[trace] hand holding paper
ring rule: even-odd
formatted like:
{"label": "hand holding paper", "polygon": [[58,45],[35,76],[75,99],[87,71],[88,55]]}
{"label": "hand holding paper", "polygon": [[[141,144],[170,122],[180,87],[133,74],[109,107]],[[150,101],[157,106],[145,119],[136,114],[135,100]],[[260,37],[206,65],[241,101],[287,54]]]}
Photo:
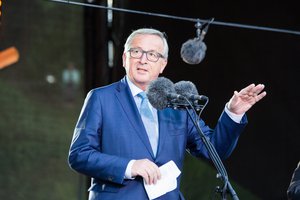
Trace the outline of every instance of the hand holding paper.
{"label": "hand holding paper", "polygon": [[181,172],[173,161],[172,160],[167,163],[159,167],[161,174],[162,175],[160,180],[158,180],[156,184],[149,185],[144,182],[144,186],[148,195],[149,199],[151,200],[163,195],[177,188],[177,178],[180,174]]}

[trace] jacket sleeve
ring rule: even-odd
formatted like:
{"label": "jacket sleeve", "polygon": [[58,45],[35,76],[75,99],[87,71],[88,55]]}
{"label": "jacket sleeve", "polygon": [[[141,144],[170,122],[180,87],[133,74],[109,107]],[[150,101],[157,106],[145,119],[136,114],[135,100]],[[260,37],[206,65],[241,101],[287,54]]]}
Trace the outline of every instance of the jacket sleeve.
{"label": "jacket sleeve", "polygon": [[122,184],[124,179],[125,172],[127,165],[130,160],[128,159],[102,153],[101,150],[101,131],[102,119],[101,106],[99,92],[93,90],[89,92],[86,98],[73,134],[73,136],[69,152],[68,161],[71,168],[79,172],[88,176],[106,181]]}
{"label": "jacket sleeve", "polygon": [[[200,119],[199,122],[199,127],[206,138],[210,143],[212,143],[217,152],[221,159],[225,159],[230,156],[230,155],[236,146],[239,137],[242,131],[247,123],[247,119],[245,115],[242,117],[241,123],[237,123],[232,120],[224,111],[220,117],[217,123],[215,128],[213,129],[206,125],[204,121]],[[199,157],[204,157],[210,160],[210,155],[199,134],[193,123],[189,122],[189,135],[187,144],[188,150],[192,155]]]}

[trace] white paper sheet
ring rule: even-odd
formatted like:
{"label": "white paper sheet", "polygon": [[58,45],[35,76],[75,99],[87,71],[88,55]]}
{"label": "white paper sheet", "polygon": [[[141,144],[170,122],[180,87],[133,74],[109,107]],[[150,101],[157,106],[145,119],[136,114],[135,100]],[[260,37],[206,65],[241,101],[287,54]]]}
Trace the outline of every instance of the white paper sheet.
{"label": "white paper sheet", "polygon": [[181,172],[173,161],[172,160],[168,162],[160,167],[159,167],[161,174],[161,179],[157,181],[158,182],[154,185],[155,184],[147,185],[144,180],[144,185],[149,198],[151,200],[163,195],[177,188],[177,178],[180,174]]}

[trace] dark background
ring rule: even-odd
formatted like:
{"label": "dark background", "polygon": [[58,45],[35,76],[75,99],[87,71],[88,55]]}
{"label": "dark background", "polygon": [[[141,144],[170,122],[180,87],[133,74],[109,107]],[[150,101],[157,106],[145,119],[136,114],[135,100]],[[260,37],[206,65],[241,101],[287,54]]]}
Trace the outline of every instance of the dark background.
{"label": "dark background", "polygon": [[[234,90],[239,90],[252,83],[262,83],[266,85],[267,96],[247,113],[249,123],[243,133],[233,154],[224,163],[236,191],[242,200],[267,199],[278,200],[286,199],[286,191],[294,169],[300,159],[299,108],[300,93],[298,89],[300,69],[299,53],[300,47],[300,36],[296,35],[215,25],[211,25],[204,40],[207,46],[206,58],[199,65],[189,65],[183,62],[180,56],[181,44],[197,35],[193,22],[121,12],[113,12],[113,22],[107,23],[107,10],[51,2],[47,0],[24,0],[20,1],[2,1],[2,13],[0,29],[0,51],[14,45],[20,52],[20,61],[0,71],[0,199],[19,200],[86,199],[87,178],[71,170],[67,163],[67,155],[74,127],[82,106],[85,94],[92,88],[101,86],[118,80],[125,75],[122,63],[123,44],[132,30],[143,27],[152,27],[167,33],[170,48],[168,65],[162,75],[176,82],[182,80],[189,80],[195,83],[200,93],[209,97],[210,102],[201,115],[208,125],[214,126],[227,101],[231,98]],[[124,0],[112,2],[115,7],[193,18],[208,19],[213,17],[218,21],[279,28],[300,31],[300,13],[295,1],[242,1],[188,0],[184,1],[174,0],[151,0],[135,1]],[[207,199],[216,185],[214,166],[210,162],[194,159],[188,156],[183,173],[182,190],[187,200]],[[76,99],[72,102],[65,102],[61,74],[69,61],[73,61],[81,73],[81,87],[76,94]],[[112,65],[108,66],[108,41],[113,42],[114,56]],[[94,4],[107,5],[105,0],[95,0]],[[50,75],[56,79],[52,84],[47,79]]]}
{"label": "dark background", "polygon": [[[93,41],[105,38],[113,40],[116,48],[114,68],[106,71],[105,62],[98,65],[86,65],[87,70],[102,68],[102,72],[110,77],[107,82],[115,81],[124,76],[121,59],[125,40],[132,30],[143,27],[153,27],[167,33],[170,50],[168,66],[163,74],[174,82],[182,80],[189,80],[195,83],[200,93],[207,95],[211,99],[202,116],[209,125],[214,125],[225,104],[232,95],[234,90],[239,90],[251,83],[262,83],[266,85],[267,96],[247,113],[249,124],[241,137],[236,149],[230,158],[225,162],[228,172],[233,179],[263,199],[286,199],[286,191],[293,171],[299,159],[299,107],[300,93],[298,89],[300,66],[299,56],[300,44],[300,36],[290,34],[211,25],[204,40],[208,48],[205,59],[198,65],[189,65],[183,62],[180,56],[181,45],[187,40],[196,37],[196,30],[192,22],[182,21],[158,17],[120,12],[114,12],[113,27],[105,29],[101,26],[108,27],[101,23],[103,16],[91,23],[89,15],[94,14],[105,13],[105,10],[86,9],[85,21],[94,25],[99,34],[93,35]],[[300,31],[300,15],[292,1],[251,1],[247,2],[227,1],[181,1],[177,0],[159,1],[145,1],[129,1],[115,2],[113,6],[130,9],[193,18],[207,19],[214,17],[216,21],[228,22],[293,30]],[[87,89],[105,84],[96,73],[87,79],[98,79],[99,83],[87,85]],[[107,52],[105,44],[98,42],[99,46],[103,47],[103,53]],[[105,55],[98,51],[92,51],[95,55]],[[87,48],[91,49],[92,45],[87,42]]]}

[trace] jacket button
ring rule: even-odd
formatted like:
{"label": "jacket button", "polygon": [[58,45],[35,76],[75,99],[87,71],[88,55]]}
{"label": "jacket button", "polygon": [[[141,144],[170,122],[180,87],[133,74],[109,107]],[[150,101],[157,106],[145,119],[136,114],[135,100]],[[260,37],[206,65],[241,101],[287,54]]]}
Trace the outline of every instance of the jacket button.
{"label": "jacket button", "polygon": [[104,183],[102,186],[102,190],[104,190],[106,186]]}

